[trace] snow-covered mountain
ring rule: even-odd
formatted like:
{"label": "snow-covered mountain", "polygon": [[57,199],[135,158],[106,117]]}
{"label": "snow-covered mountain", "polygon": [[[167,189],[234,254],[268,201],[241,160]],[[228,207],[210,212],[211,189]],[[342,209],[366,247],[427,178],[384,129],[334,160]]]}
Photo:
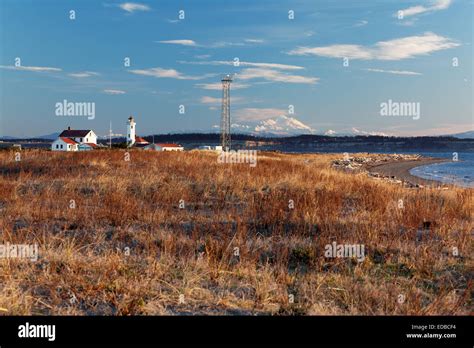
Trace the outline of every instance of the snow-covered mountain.
{"label": "snow-covered mountain", "polygon": [[391,135],[381,132],[376,132],[372,131],[372,132],[363,131],[353,127],[351,130],[350,135],[362,135],[379,136],[389,136]]}
{"label": "snow-covered mountain", "polygon": [[329,136],[333,136],[337,135],[337,132],[333,130],[329,129],[331,130],[327,130],[324,134],[324,135]]}
{"label": "snow-covered mountain", "polygon": [[232,124],[232,130],[237,132],[254,134],[259,135],[267,135],[288,136],[304,134],[313,134],[314,130],[309,126],[300,121],[295,118],[284,115],[281,115],[276,117],[267,119],[256,123]]}
{"label": "snow-covered mountain", "polygon": [[390,136],[390,134],[382,133],[384,132],[367,131],[361,130],[354,127],[349,130],[346,129],[338,131],[333,131],[335,130],[330,129],[325,132],[324,131],[324,135],[329,136]]}

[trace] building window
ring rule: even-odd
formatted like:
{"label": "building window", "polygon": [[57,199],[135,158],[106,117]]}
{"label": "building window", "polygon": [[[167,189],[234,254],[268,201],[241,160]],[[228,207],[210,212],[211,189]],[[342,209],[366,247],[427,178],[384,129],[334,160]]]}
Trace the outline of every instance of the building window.
{"label": "building window", "polygon": [[63,149],[63,145],[61,143],[61,149]]}
{"label": "building window", "polygon": [[59,149],[59,145],[57,143],[56,145],[56,149]]}
{"label": "building window", "polygon": [[83,138],[80,138],[80,142],[83,142]]}

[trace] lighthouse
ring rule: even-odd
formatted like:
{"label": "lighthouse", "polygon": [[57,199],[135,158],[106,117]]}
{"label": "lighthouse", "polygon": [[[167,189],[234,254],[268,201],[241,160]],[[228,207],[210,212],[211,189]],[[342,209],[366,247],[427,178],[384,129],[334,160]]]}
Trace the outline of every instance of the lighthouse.
{"label": "lighthouse", "polygon": [[136,124],[133,117],[131,115],[128,119],[127,124],[127,145],[129,146],[133,146],[135,143],[136,134],[136,130],[135,126]]}

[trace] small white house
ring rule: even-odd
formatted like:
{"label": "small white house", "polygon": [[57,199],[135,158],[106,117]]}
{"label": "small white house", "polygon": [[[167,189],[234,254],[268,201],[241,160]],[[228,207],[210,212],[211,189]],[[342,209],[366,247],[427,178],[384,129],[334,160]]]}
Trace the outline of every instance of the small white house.
{"label": "small white house", "polygon": [[51,147],[52,151],[85,151],[93,149],[97,146],[97,135],[91,130],[72,130],[70,126],[68,129],[62,131],[57,140],[53,142]]}
{"label": "small white house", "polygon": [[63,137],[60,137],[52,143],[52,150],[55,151],[78,151],[78,143],[71,139]]}

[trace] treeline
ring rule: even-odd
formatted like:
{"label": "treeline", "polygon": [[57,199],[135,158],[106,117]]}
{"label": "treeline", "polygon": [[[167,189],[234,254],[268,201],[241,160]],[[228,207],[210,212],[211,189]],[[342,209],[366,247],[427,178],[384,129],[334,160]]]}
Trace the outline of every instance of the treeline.
{"label": "treeline", "polygon": [[[463,139],[447,136],[431,136],[409,137],[381,136],[364,135],[352,136],[331,136],[307,134],[303,135],[284,137],[279,137],[271,135],[259,136],[247,134],[232,134],[232,139],[238,141],[269,141],[282,144],[289,143],[351,143],[355,142],[362,143],[372,142],[379,143],[396,143],[401,142],[417,144],[440,142],[450,142],[457,143],[461,142],[474,143],[474,139]],[[151,135],[143,137],[149,142],[195,142],[199,143],[210,142],[218,143],[220,140],[220,134],[216,133],[170,133],[166,134]],[[54,139],[28,138],[9,138],[2,140],[7,143],[18,142],[28,142],[49,143]],[[122,143],[127,141],[123,136],[119,138],[112,138],[112,143]],[[110,139],[102,138],[97,141],[103,144],[108,143]]]}

